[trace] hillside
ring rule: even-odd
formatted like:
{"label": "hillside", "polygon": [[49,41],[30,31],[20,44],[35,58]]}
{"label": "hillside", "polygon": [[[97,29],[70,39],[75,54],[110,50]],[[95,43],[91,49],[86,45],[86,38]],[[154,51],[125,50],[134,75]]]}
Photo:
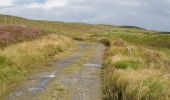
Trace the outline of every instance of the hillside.
{"label": "hillside", "polygon": [[[169,39],[169,32],[163,32],[148,30],[139,27],[133,26],[120,26],[108,25],[104,25],[100,24],[100,25],[80,23],[70,23],[54,21],[50,21],[34,20],[27,19],[19,17],[4,15],[0,15],[0,24],[3,25],[11,25],[17,25],[24,26],[32,28],[37,28],[42,30],[46,32],[44,33],[54,33],[68,36],[81,38],[77,40],[89,39],[90,36],[92,40],[95,40],[95,36],[99,36],[97,35],[104,36],[108,37],[106,36],[112,35],[120,37],[126,40],[126,41],[136,42],[140,43],[154,46],[167,47],[169,48],[170,47],[170,43],[168,43]],[[5,21],[6,19],[6,23]]]}
{"label": "hillside", "polygon": [[[80,34],[87,33],[93,33],[106,31],[107,27],[108,29],[109,27],[101,25],[92,25],[88,24],[76,23],[70,23],[50,21],[33,20],[26,19],[18,17],[4,15],[0,15],[0,23],[4,24],[11,24],[11,20],[12,18],[12,23],[15,24],[21,24],[21,23],[29,27],[33,27],[42,28],[51,32],[62,32],[66,34],[77,34],[78,32],[78,34],[82,33]],[[5,18],[7,19],[6,23],[5,22]]]}
{"label": "hillside", "polygon": [[[13,24],[17,24],[21,25],[22,24],[27,26],[30,27],[42,28],[51,32],[62,32],[64,34],[82,34],[89,34],[94,33],[92,34],[100,33],[109,32],[107,31],[114,32],[128,32],[137,33],[135,32],[144,33],[158,33],[160,32],[152,31],[151,31],[137,27],[133,26],[120,26],[106,25],[102,25],[104,24],[97,25],[81,23],[70,23],[55,21],[49,21],[35,20],[31,20],[19,17],[4,15],[0,15],[0,22],[1,24],[11,24],[11,21]],[[6,19],[6,23],[5,22],[5,17]]]}
{"label": "hillside", "polygon": [[[100,25],[80,23],[70,23],[54,21],[32,20],[19,17],[4,15],[0,15],[0,81],[0,96],[7,95],[20,85],[23,80],[27,80],[27,78],[36,72],[49,73],[50,78],[54,78],[52,82],[46,85],[47,89],[41,93],[41,91],[36,91],[40,96],[46,100],[57,99],[56,95],[63,95],[60,97],[66,97],[73,96],[73,98],[79,97],[82,98],[89,98],[94,93],[98,98],[102,97],[106,100],[170,100],[170,79],[169,75],[170,69],[169,70],[170,58],[170,36],[169,32],[162,32],[151,30],[149,30],[134,26],[122,26],[106,25],[100,24]],[[86,96],[78,95],[79,91],[75,87],[79,88],[80,92],[89,94]],[[99,85],[102,85],[103,96],[96,93],[100,93]],[[59,72],[60,79],[55,79],[54,74]],[[68,93],[70,88],[75,93]],[[41,84],[36,83],[32,85],[38,86]],[[56,60],[52,63],[49,63],[52,59]],[[41,79],[34,79],[33,81],[40,81]],[[96,84],[90,85],[92,80]],[[48,66],[42,66],[45,62]],[[50,67],[55,68],[55,70],[49,69]],[[69,80],[73,78],[78,81]],[[38,73],[40,77],[44,75]],[[33,80],[28,80],[29,84]],[[64,55],[66,58],[61,60]],[[98,89],[89,89],[94,87]],[[60,85],[57,81],[61,81]],[[73,56],[68,54],[73,53]],[[89,83],[87,86],[84,83]],[[25,91],[24,88],[20,90]],[[87,89],[90,91],[83,91]],[[61,67],[55,67],[59,65]],[[98,75],[100,71],[101,75]],[[43,78],[43,80],[48,77]],[[28,89],[26,91],[27,94]]]}

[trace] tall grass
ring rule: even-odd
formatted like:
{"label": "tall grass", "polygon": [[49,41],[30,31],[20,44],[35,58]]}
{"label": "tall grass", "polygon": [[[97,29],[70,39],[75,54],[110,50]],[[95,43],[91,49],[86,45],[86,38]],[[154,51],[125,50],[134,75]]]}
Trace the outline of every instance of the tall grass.
{"label": "tall grass", "polygon": [[104,87],[105,99],[108,100],[169,100],[170,98],[170,79],[169,74],[164,74],[157,70],[144,69],[142,70],[122,70],[120,69],[116,70],[112,70],[108,69],[110,70],[105,70],[107,74],[105,74],[104,79]]}
{"label": "tall grass", "polygon": [[[117,46],[113,44],[112,42],[105,55],[105,57],[104,66],[102,74],[103,74],[103,85],[104,99],[109,100],[169,100],[170,98],[170,87],[169,64],[170,60],[167,55],[163,52],[157,50],[151,49],[145,46],[139,45],[133,45],[127,44],[124,46]],[[128,47],[132,48],[132,52],[133,53],[129,54]]]}
{"label": "tall grass", "polygon": [[51,35],[44,36],[38,39],[30,41],[28,41],[12,45],[7,47],[0,51],[0,96],[4,94],[10,88],[15,86],[17,82],[21,81],[26,75],[33,72],[36,68],[35,64],[36,65],[39,64],[49,59],[49,58],[66,50],[73,44],[73,41],[70,39],[66,37],[54,35],[55,34],[51,34]]}

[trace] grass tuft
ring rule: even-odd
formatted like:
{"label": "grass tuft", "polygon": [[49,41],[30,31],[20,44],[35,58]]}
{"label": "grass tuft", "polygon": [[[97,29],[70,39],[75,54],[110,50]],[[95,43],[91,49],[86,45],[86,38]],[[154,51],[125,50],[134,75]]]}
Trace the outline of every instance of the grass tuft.
{"label": "grass tuft", "polygon": [[130,68],[133,69],[137,69],[138,67],[138,62],[137,61],[127,60],[120,60],[122,61],[118,61],[114,63],[114,66],[119,69],[126,69]]}

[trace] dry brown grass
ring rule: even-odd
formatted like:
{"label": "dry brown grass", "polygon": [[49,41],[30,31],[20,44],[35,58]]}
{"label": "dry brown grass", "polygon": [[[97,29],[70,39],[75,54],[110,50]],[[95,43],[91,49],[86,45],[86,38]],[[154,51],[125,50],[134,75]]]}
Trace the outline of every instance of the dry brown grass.
{"label": "dry brown grass", "polygon": [[55,56],[53,55],[58,55],[65,51],[70,47],[73,45],[73,41],[69,38],[62,36],[58,36],[54,34],[49,34],[51,35],[44,36],[38,39],[30,41],[28,41],[12,45],[7,47],[0,51],[0,88],[1,88],[0,92],[0,96],[2,95],[8,90],[12,87],[15,86],[16,83],[19,82],[24,79],[26,75],[31,73],[34,72],[34,71],[36,67],[35,65],[37,65],[47,61],[49,58]]}
{"label": "dry brown grass", "polygon": [[[169,63],[168,63],[170,60],[167,55],[163,52],[149,48],[144,46],[128,45],[128,44],[124,46],[116,46],[112,44],[111,46],[106,53],[106,54],[103,72],[103,82],[104,88],[103,86],[104,95],[104,99],[109,100],[169,100],[170,98],[170,75],[168,74],[170,70],[169,69]],[[132,54],[129,54],[129,50],[128,49],[130,46]]]}
{"label": "dry brown grass", "polygon": [[107,99],[112,100],[117,100],[121,98],[123,100],[169,100],[170,98],[170,89],[169,84],[170,86],[170,80],[169,82],[170,77],[169,74],[165,74],[157,70],[144,69],[140,70],[125,70],[117,69],[119,70],[115,70],[109,71],[107,69],[107,74],[104,78],[106,79],[104,83],[106,85],[104,86],[105,90]]}

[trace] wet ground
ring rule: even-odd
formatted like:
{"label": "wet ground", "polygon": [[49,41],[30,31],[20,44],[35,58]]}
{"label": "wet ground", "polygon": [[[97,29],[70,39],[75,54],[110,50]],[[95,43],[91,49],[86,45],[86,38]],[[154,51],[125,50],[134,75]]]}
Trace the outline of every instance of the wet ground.
{"label": "wet ground", "polygon": [[[61,84],[68,90],[67,97],[68,100],[102,100],[101,93],[100,70],[102,63],[102,57],[104,53],[105,47],[105,46],[101,44],[95,43],[80,42],[77,46],[77,51],[73,54],[63,59],[56,61],[50,62],[49,65],[50,66],[48,70],[45,70],[39,73],[34,74],[36,75],[31,75],[30,78],[14,91],[13,91],[4,99],[7,100],[41,100],[41,96],[40,98],[39,96],[40,93],[45,91],[48,87],[47,87],[53,80],[57,80]],[[57,97],[54,97],[53,100],[58,100]],[[77,64],[75,63],[79,63],[78,66],[73,64]],[[61,100],[63,100],[62,97]]]}

